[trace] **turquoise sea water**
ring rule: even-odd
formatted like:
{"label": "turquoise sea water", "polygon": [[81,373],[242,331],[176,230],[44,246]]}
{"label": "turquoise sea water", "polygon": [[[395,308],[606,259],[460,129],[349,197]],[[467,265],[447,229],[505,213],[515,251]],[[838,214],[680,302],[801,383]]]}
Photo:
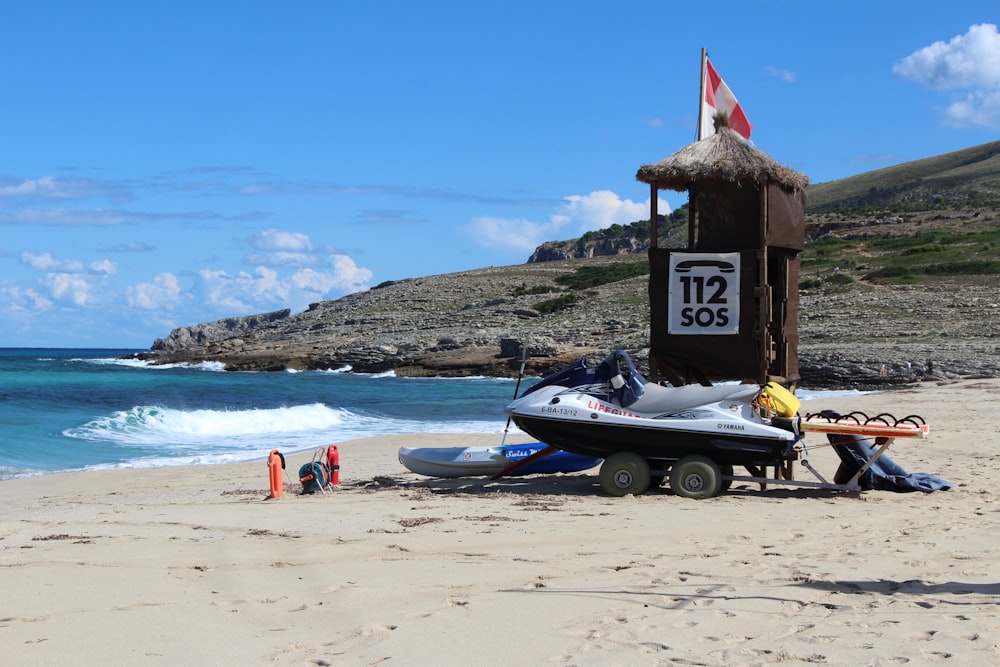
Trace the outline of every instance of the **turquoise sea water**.
{"label": "turquoise sea water", "polygon": [[338,372],[224,372],[219,365],[151,366],[139,361],[118,359],[132,350],[38,349],[0,349],[0,479],[32,473],[98,468],[227,462],[260,459],[275,447],[285,451],[305,450],[346,440],[375,435],[435,432],[497,433],[499,442],[507,422],[503,407],[513,398],[515,379],[474,378],[454,379],[406,378]]}
{"label": "turquoise sea water", "polygon": [[[289,453],[373,435],[420,433],[496,433],[499,445],[507,424],[504,408],[514,396],[517,380],[490,378],[436,379],[324,371],[306,372],[225,372],[219,364],[157,366],[122,358],[133,350],[85,349],[0,349],[0,479],[47,472],[118,467],[146,467],[179,464],[231,462],[264,459],[273,447]],[[522,390],[537,380],[528,377],[520,384]],[[525,438],[512,424],[508,433]],[[814,395],[845,392],[810,392]]]}

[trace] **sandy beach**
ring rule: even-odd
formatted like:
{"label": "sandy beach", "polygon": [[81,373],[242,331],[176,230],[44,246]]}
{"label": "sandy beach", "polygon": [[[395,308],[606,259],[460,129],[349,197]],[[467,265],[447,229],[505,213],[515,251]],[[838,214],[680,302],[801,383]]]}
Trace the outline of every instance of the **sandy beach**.
{"label": "sandy beach", "polygon": [[[854,494],[738,483],[724,496],[702,501],[683,499],[662,488],[637,497],[614,498],[601,493],[595,469],[586,473],[515,478],[438,480],[410,474],[396,459],[400,446],[499,445],[500,436],[415,435],[356,439],[341,443],[341,485],[323,495],[298,495],[297,469],[312,453],[288,454],[288,483],[283,497],[268,501],[265,463],[121,470],[50,475],[0,482],[0,641],[4,665],[748,665],[793,664],[855,665],[996,664],[1000,659],[1000,437],[1000,379],[926,384],[912,389],[805,403],[802,413],[825,408],[922,415],[932,427],[925,441],[896,441],[888,455],[909,472],[928,472],[952,482],[954,489],[932,493],[872,491]],[[806,437],[810,462],[831,479],[838,459],[819,434]],[[798,465],[796,477],[811,479]]]}

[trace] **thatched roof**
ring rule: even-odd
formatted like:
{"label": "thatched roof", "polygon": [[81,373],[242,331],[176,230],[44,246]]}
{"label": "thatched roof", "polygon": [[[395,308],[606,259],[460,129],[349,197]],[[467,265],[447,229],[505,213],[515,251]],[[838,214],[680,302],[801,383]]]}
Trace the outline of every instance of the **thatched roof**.
{"label": "thatched roof", "polygon": [[685,192],[691,185],[706,181],[751,182],[758,186],[764,181],[776,183],[788,189],[805,189],[809,182],[808,177],[777,163],[766,154],[755,148],[728,126],[728,118],[716,117],[717,130],[714,135],[686,146],[667,158],[656,163],[641,166],[636,175],[636,179],[659,188]]}

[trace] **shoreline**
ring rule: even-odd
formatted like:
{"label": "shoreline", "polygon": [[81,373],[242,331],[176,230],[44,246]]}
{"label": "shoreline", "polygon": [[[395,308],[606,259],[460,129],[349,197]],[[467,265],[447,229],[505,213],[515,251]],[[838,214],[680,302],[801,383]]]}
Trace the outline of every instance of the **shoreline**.
{"label": "shoreline", "polygon": [[[191,466],[237,465],[249,463],[261,463],[266,461],[268,455],[260,453],[233,461],[204,461],[194,462],[181,460],[174,462],[161,456],[122,462],[94,464],[88,467],[57,470],[33,470],[11,474],[0,475],[0,484],[13,479],[31,478],[59,474],[82,473],[115,470],[136,470],[160,468],[181,468]],[[799,397],[803,400],[827,400],[831,398],[866,395],[883,391],[896,391],[899,387],[877,390],[837,389],[801,389],[800,391],[811,398]],[[502,429],[503,423],[498,420],[496,433],[484,431],[450,432],[434,432],[449,436],[468,435],[473,438],[495,436],[499,440],[503,435]],[[534,441],[511,423],[508,438],[512,441],[519,438],[523,441]],[[294,456],[299,454],[310,453],[319,448],[318,444],[314,446],[281,451],[284,455]],[[231,454],[216,454],[220,456],[236,456],[243,452],[236,452]],[[339,441],[325,444],[340,444]],[[147,463],[155,460],[158,463]]]}
{"label": "shoreline", "polygon": [[[422,478],[405,470],[395,458],[400,446],[463,446],[500,443],[501,434],[409,434],[340,442],[342,486],[322,495],[300,496],[292,483],[281,498],[267,501],[267,470],[262,462],[72,472],[5,480],[0,487],[0,635],[11,664],[148,664],[405,665],[434,663],[620,665],[678,664],[874,664],[954,659],[963,664],[990,664],[1000,656],[996,602],[1000,586],[1000,437],[991,426],[1000,405],[1000,379],[987,379],[808,401],[801,409],[921,414],[932,427],[926,441],[894,444],[887,454],[909,472],[929,472],[953,483],[951,491],[837,493],[807,489],[761,489],[741,482],[721,497],[694,502],[658,489],[637,497],[614,498],[601,494],[595,471],[491,480]],[[810,434],[809,461],[830,477],[837,457]],[[289,480],[312,454],[286,454]]]}

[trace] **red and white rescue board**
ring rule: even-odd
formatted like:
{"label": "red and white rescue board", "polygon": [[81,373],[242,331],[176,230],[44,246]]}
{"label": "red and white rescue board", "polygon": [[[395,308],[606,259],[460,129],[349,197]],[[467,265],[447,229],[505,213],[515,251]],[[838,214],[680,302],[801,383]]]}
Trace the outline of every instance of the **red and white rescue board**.
{"label": "red and white rescue board", "polygon": [[930,427],[925,424],[911,424],[905,423],[892,426],[876,423],[861,424],[846,422],[834,422],[818,420],[812,421],[803,420],[798,424],[801,432],[835,433],[836,434],[892,438],[900,437],[909,438],[923,438],[929,433]]}

